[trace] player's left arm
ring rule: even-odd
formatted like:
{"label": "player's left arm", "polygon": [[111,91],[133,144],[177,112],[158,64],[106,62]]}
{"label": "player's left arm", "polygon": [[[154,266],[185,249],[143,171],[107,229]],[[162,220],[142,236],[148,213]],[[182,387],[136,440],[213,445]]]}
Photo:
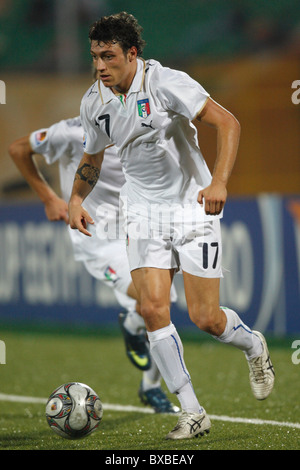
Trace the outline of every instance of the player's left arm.
{"label": "player's left arm", "polygon": [[198,201],[202,206],[204,200],[205,206],[205,211],[207,214],[218,215],[222,210],[227,198],[227,184],[233,168],[236,158],[239,144],[240,132],[240,125],[236,118],[228,111],[209,97],[207,102],[197,117],[198,120],[210,126],[214,127],[217,131],[217,155],[213,171],[211,184],[199,192]]}

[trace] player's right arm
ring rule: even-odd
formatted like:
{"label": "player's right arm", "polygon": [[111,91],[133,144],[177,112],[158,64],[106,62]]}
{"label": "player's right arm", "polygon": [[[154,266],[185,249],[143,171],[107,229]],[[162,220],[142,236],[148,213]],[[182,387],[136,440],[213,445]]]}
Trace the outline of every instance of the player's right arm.
{"label": "player's right arm", "polygon": [[91,233],[87,229],[87,224],[93,224],[94,222],[88,212],[83,208],[82,204],[84,200],[92,190],[98,181],[103,160],[104,150],[92,155],[84,153],[75,175],[72,191],[69,203],[69,213],[70,227],[73,229],[77,229],[84,234],[91,237]]}
{"label": "player's right arm", "polygon": [[104,156],[104,151],[106,147],[112,144],[108,134],[101,130],[95,117],[98,113],[99,99],[93,85],[85,94],[81,102],[80,111],[80,115],[82,126],[84,130],[84,153],[75,175],[71,196],[69,202],[69,213],[70,227],[78,230],[89,237],[91,234],[87,229],[87,224],[93,224],[94,222],[90,215],[82,206],[84,200],[92,190],[96,184],[98,180]]}
{"label": "player's right arm", "polygon": [[16,166],[29,185],[38,196],[41,201],[44,205],[47,218],[51,221],[55,221],[62,220],[68,223],[68,206],[66,202],[56,194],[54,190],[49,185],[39,170],[34,159],[34,153],[31,146],[29,135],[16,140],[10,145],[8,150],[10,155]]}

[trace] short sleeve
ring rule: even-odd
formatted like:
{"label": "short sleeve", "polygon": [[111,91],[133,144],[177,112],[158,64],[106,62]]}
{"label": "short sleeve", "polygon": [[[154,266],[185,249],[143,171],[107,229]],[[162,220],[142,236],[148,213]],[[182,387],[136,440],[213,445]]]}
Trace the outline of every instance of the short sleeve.
{"label": "short sleeve", "polygon": [[157,95],[164,108],[175,113],[182,115],[191,120],[195,119],[196,117],[201,111],[210,95],[206,91],[201,85],[184,72],[179,71],[163,67],[159,71],[159,78],[157,82]]}
{"label": "short sleeve", "polygon": [[35,131],[30,134],[29,139],[32,151],[35,153],[43,155],[47,163],[51,164],[60,159],[66,152],[68,148],[69,142],[65,126],[63,121],[62,121],[53,125],[48,128],[43,128]]}
{"label": "short sleeve", "polygon": [[109,138],[106,134],[101,131],[100,126],[97,126],[91,117],[91,113],[89,110],[88,104],[84,97],[81,103],[80,112],[80,117],[84,132],[84,142],[83,144],[84,152],[88,154],[95,154],[103,150],[108,146],[112,144],[111,140]]}

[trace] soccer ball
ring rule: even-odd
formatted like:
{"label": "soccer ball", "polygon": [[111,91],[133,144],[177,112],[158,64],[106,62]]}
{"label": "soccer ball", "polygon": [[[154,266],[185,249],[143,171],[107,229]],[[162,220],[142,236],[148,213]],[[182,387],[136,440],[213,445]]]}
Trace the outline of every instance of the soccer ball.
{"label": "soccer ball", "polygon": [[97,394],[87,385],[77,382],[71,382],[62,385],[53,391],[48,400],[46,407],[46,419],[51,429],[56,433],[62,437],[72,439],[82,438],[89,435],[97,429],[103,416],[103,406]]}

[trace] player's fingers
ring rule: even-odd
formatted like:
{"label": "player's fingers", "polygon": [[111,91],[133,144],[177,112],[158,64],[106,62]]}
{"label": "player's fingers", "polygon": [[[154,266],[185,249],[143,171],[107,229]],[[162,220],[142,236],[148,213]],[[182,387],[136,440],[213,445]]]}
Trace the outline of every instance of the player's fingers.
{"label": "player's fingers", "polygon": [[207,200],[205,206],[205,211],[207,215],[215,215],[219,213],[219,207],[218,202],[217,202],[213,200]]}
{"label": "player's fingers", "polygon": [[78,228],[79,231],[87,236],[91,237],[92,236],[90,232],[86,229],[86,223],[81,223],[81,224]]}
{"label": "player's fingers", "polygon": [[211,215],[219,215],[221,212],[223,208],[224,204],[224,202],[220,200],[206,200],[205,209],[206,214]]}
{"label": "player's fingers", "polygon": [[200,205],[202,206],[203,204],[203,198],[204,200],[203,196],[203,192],[201,191],[199,191],[197,200]]}
{"label": "player's fingers", "polygon": [[82,222],[84,218],[84,221],[86,227],[87,225],[88,224],[94,224],[94,221],[88,212],[84,209],[83,208],[82,215]]}
{"label": "player's fingers", "polygon": [[220,214],[223,209],[225,202],[224,201],[220,201],[219,205],[219,209],[218,214]]}
{"label": "player's fingers", "polygon": [[69,217],[68,213],[64,213],[62,216],[62,220],[66,223],[67,226],[69,223]]}
{"label": "player's fingers", "polygon": [[220,201],[216,201],[214,210],[214,214],[216,215],[220,214],[221,210],[221,203]]}
{"label": "player's fingers", "polygon": [[87,236],[92,236],[90,232],[87,229],[87,225],[90,224],[94,224],[93,220],[89,214],[82,206],[74,205],[70,205],[69,209],[70,225],[71,229],[76,229]]}
{"label": "player's fingers", "polygon": [[70,228],[75,230],[76,229],[80,231],[82,233],[88,236],[91,236],[91,233],[87,230],[86,226],[87,226],[84,216],[80,216],[78,217],[74,217],[70,219]]}
{"label": "player's fingers", "polygon": [[93,226],[94,222],[94,221],[89,215],[86,217],[86,221],[88,224],[92,224]]}
{"label": "player's fingers", "polygon": [[209,215],[213,214],[214,209],[214,205],[212,201],[206,199],[205,202],[205,212],[208,216]]}

